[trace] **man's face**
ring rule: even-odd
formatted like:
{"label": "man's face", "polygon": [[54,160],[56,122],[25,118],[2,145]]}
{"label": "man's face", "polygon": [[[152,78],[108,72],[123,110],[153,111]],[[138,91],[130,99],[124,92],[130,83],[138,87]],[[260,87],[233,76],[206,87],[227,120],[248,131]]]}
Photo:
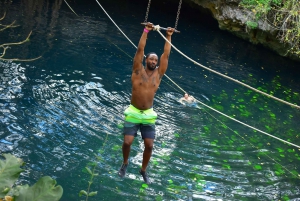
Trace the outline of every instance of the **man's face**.
{"label": "man's face", "polygon": [[155,69],[158,62],[158,56],[155,54],[150,54],[148,58],[146,59],[146,63],[147,67],[149,70],[153,70]]}
{"label": "man's face", "polygon": [[186,94],[184,95],[185,99],[188,99],[188,94]]}

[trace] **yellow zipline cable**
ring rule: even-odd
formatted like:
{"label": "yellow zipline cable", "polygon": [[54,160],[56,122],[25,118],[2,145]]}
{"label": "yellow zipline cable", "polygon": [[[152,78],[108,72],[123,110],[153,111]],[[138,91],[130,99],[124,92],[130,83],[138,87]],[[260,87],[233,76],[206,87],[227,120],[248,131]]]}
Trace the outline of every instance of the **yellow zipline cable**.
{"label": "yellow zipline cable", "polygon": [[[270,134],[260,130],[247,124],[233,118],[211,107],[205,104],[198,100],[196,101],[208,108],[226,117],[243,125],[250,128],[255,130],[259,132],[269,136],[273,138],[288,144],[298,148],[299,150],[300,148],[300,146],[289,142],[287,141]],[[136,48],[138,47],[126,36],[126,35],[118,26],[109,15],[97,0],[96,1],[108,17],[119,30],[132,45]],[[180,51],[166,39],[163,35],[159,30],[159,26],[157,25],[156,25],[154,30],[158,31],[159,34],[177,51],[182,54],[187,58],[191,60],[195,63],[202,66],[201,64],[199,64],[185,55]],[[165,74],[166,77],[180,89],[184,92],[186,92],[173,81]],[[213,72],[221,74],[204,66],[202,67],[204,67]],[[225,77],[227,77],[233,80],[235,80],[234,79],[227,76]],[[252,87],[250,87],[258,91],[260,90],[258,90]],[[243,83],[244,85],[249,86],[247,85]],[[222,74],[220,75],[224,76],[226,75],[222,75]],[[266,95],[270,96],[269,94]],[[299,106],[296,107],[298,107],[300,108]]]}

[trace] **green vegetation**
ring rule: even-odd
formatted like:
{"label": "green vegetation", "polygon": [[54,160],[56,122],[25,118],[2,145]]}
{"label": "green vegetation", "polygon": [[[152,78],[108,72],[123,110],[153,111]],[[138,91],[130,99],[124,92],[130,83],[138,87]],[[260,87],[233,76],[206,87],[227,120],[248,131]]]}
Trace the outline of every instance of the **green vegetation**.
{"label": "green vegetation", "polygon": [[246,23],[247,27],[251,29],[255,29],[258,28],[258,23],[253,21],[247,21]]}
{"label": "green vegetation", "polygon": [[[104,149],[103,149],[106,144],[108,136],[108,134],[107,134],[102,146],[102,149],[99,149],[97,154],[94,154],[95,158],[94,161],[88,163],[84,169],[83,172],[87,173],[90,177],[89,181],[88,182],[87,190],[81,190],[79,193],[79,197],[84,196],[87,198],[84,200],[88,201],[89,197],[95,196],[99,193],[96,191],[91,191],[91,186],[93,183],[95,177],[100,175],[97,173],[96,172],[97,164],[103,161],[103,159],[101,155],[104,153]],[[117,145],[115,145],[112,150],[115,151],[117,151],[121,149],[121,146]],[[122,129],[123,125],[119,124],[117,128]]]}
{"label": "green vegetation", "polygon": [[63,190],[61,186],[56,186],[56,181],[49,177],[50,176],[45,176],[39,179],[36,184],[32,186],[24,185],[17,185],[15,184],[17,181],[21,172],[24,170],[19,167],[24,164],[21,159],[17,158],[10,154],[3,154],[5,160],[0,160],[0,201],[42,201],[40,200],[47,201],[58,201],[61,197],[63,193]]}
{"label": "green vegetation", "polygon": [[[96,168],[97,164],[98,163],[94,162],[89,164],[92,168],[92,170],[87,166],[86,165],[85,170],[90,176],[90,180],[88,181],[88,185],[87,190],[81,190],[79,193],[79,197],[84,196],[82,195],[86,196],[86,201],[89,199],[87,198],[97,195],[98,192],[96,191],[90,192],[90,188],[93,182],[95,176],[98,176],[98,173],[95,173]],[[98,155],[95,155],[98,161],[101,161],[101,157],[97,156]]]}
{"label": "green vegetation", "polygon": [[251,18],[246,24],[248,28],[256,29],[258,25],[258,20],[262,20],[266,22],[271,26],[277,31],[277,36],[280,41],[281,42],[288,45],[291,49],[289,50],[292,54],[296,54],[300,58],[300,4],[298,0],[242,0],[240,6],[250,10],[254,13],[254,19]]}
{"label": "green vegetation", "polygon": [[[212,105],[217,111],[222,103],[222,109],[230,116],[239,120],[246,121],[250,125],[256,125],[253,127],[262,127],[264,131],[276,136],[283,136],[284,140],[291,142],[297,142],[299,137],[298,131],[294,128],[297,121],[295,117],[299,115],[299,112],[295,112],[295,116],[291,114],[287,108],[284,112],[278,111],[276,107],[282,104],[267,101],[265,97],[250,90],[232,89],[233,95],[227,94],[226,90],[221,90],[212,95]],[[297,163],[300,159],[299,155],[294,147],[287,148],[279,144],[274,139],[266,137],[254,129],[253,132],[247,131],[244,133],[235,131],[230,128],[231,123],[228,118],[222,116],[215,119],[221,124],[214,124],[212,118],[208,118],[212,126],[207,125],[203,127],[203,133],[218,133],[223,136],[217,140],[212,139],[210,143],[214,148],[214,155],[220,152],[220,146],[223,150],[227,147],[235,147],[239,152],[245,149],[244,144],[257,150],[256,157],[253,161],[249,161],[247,165],[251,166],[253,170],[263,172],[266,170],[264,164],[261,159],[268,159],[275,163],[272,169],[276,177],[290,175],[294,178],[300,178],[299,171],[287,169],[283,164],[292,163]],[[296,103],[300,98],[299,92],[293,92],[292,89],[286,88],[282,83],[280,76],[276,76],[269,82],[261,86],[260,82],[254,78],[250,73],[248,79],[243,81],[258,86],[257,89],[281,98],[292,103]],[[222,162],[222,168],[226,170],[234,169],[234,165],[227,159]],[[282,122],[288,129],[281,130]],[[238,159],[242,156],[238,156],[231,157]],[[255,118],[255,114],[259,114],[259,118]],[[274,150],[271,155],[269,148]]]}

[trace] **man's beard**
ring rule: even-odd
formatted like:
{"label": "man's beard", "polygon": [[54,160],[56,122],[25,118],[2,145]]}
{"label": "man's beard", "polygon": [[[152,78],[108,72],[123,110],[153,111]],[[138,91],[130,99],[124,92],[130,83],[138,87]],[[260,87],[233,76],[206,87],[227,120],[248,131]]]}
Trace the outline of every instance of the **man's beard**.
{"label": "man's beard", "polygon": [[153,71],[154,70],[156,69],[156,65],[152,65],[148,63],[147,66],[148,69]]}

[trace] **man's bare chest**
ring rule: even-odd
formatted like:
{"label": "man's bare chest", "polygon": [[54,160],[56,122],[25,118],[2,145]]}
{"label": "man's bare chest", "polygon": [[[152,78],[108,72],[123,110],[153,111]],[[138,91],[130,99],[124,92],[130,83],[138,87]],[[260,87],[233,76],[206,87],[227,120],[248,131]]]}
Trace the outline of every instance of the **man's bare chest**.
{"label": "man's bare chest", "polygon": [[160,83],[160,79],[159,81],[157,73],[153,74],[149,76],[146,72],[144,72],[138,75],[133,75],[132,78],[132,84],[134,88],[143,88],[152,89],[156,90],[158,87]]}

